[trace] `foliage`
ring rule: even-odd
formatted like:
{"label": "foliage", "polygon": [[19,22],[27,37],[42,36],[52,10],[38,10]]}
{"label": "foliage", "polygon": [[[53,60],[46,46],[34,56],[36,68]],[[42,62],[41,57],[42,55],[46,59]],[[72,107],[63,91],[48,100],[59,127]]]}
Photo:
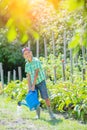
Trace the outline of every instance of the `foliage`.
{"label": "foliage", "polygon": [[[0,23],[2,26],[4,22],[5,23],[7,30],[7,35],[8,39],[10,42],[14,40],[19,37],[22,37],[20,38],[23,43],[27,43],[26,42],[29,38],[29,36],[33,36],[36,39],[40,38],[39,37],[38,32],[41,36],[41,34],[44,36],[49,36],[49,33],[51,36],[52,31],[54,31],[56,36],[55,37],[61,36],[60,35],[62,29],[63,33],[65,28],[69,28],[69,26],[73,25],[74,22],[73,17],[69,18],[70,17],[69,12],[73,15],[76,16],[75,12],[83,12],[82,17],[83,15],[84,23],[87,23],[87,17],[85,16],[84,15],[84,10],[86,10],[86,1],[84,0],[79,0],[81,1],[75,0],[46,0],[48,1],[44,0],[41,1],[37,0],[34,2],[32,2],[28,0],[23,0],[19,1],[15,0],[2,0],[4,1],[0,1],[0,5],[1,13],[0,12],[1,23]],[[81,29],[83,26],[83,24],[80,25],[82,26],[79,26]],[[58,23],[60,28],[56,27],[58,26]],[[76,28],[79,28],[74,26],[76,30]],[[68,27],[67,25],[68,23]],[[75,25],[77,26],[79,25]],[[79,22],[79,19],[78,20]]]}
{"label": "foliage", "polygon": [[[63,75],[63,71],[62,62],[63,58],[61,54],[61,53],[57,56],[59,57],[57,57],[52,54],[50,54],[47,58],[41,57],[40,58],[41,62],[42,60],[43,67],[45,71],[47,78],[47,79],[50,78],[50,80],[54,82],[54,69],[56,69],[56,79],[62,81]],[[75,63],[73,63],[73,75],[71,72],[71,65],[70,60],[72,59],[68,58],[67,57],[66,63],[67,61],[66,66],[65,63],[63,64],[67,67],[65,67],[65,72],[66,80],[71,80],[71,74],[74,81],[78,81],[76,80],[78,79],[82,80],[82,76],[81,72],[82,74],[83,64],[83,59],[82,61],[80,55],[78,58],[77,64]],[[85,70],[86,68],[87,64],[86,66],[86,61],[84,61],[85,66]],[[87,80],[86,76],[87,78],[87,71],[85,74],[85,77]]]}
{"label": "foliage", "polygon": [[[61,112],[67,112],[69,115],[69,117],[72,117],[86,122],[87,120],[86,120],[87,113],[86,109],[87,111],[87,80],[83,81],[79,80],[76,80],[78,81],[72,84],[70,81],[63,82],[59,82],[59,81],[55,84],[53,84],[53,82],[49,80],[47,80],[47,86],[49,90],[49,94],[51,101],[52,108],[56,111]],[[4,94],[8,96],[8,100],[10,100],[15,99],[17,102],[23,100],[25,97],[28,91],[27,86],[27,82],[25,78],[22,82],[18,81],[14,82],[13,81],[7,85],[7,86],[4,90]],[[45,104],[44,104],[43,100],[40,99],[42,106],[45,107]]]}
{"label": "foliage", "polygon": [[[61,54],[57,57],[56,57],[52,54],[51,54],[45,59],[44,57],[40,57],[41,62],[42,60],[43,67],[45,71],[47,78],[51,78],[49,79],[54,80],[54,68],[56,68],[56,75],[57,73],[56,77],[57,75],[57,80],[62,78],[62,72],[61,59]],[[52,68],[53,68],[53,69],[52,70]]]}
{"label": "foliage", "polygon": [[8,96],[8,100],[10,100],[14,99],[18,101],[20,101],[24,98],[27,93],[27,89],[28,91],[27,86],[27,82],[24,78],[23,82],[21,82],[18,80],[14,82],[15,81],[11,81],[11,84],[10,82],[4,90],[5,94]]}
{"label": "foliage", "polygon": [[[31,4],[30,0],[28,4],[29,8],[24,11],[23,10],[26,6],[27,2],[27,0],[26,0],[24,5],[23,3],[24,1],[22,0],[20,6],[19,5],[20,1],[16,1],[12,0],[11,1],[5,0],[1,2],[1,4],[0,8],[3,9],[4,9],[4,13],[2,12],[1,11],[1,16],[3,16],[8,19],[7,20],[5,24],[6,24],[7,32],[7,36],[9,40],[9,42],[14,41],[14,39],[18,38],[21,42],[25,43],[29,40],[31,41],[31,48],[33,48],[35,53],[35,49],[33,47],[35,42],[35,39],[40,39],[40,48],[43,48],[43,43],[44,39],[42,38],[46,37],[47,39],[48,54],[53,51],[52,46],[52,32],[54,32],[54,36],[55,46],[56,55],[58,55],[58,51],[59,52],[63,53],[64,33],[66,33],[66,39],[65,39],[67,44],[70,43],[69,46],[71,48],[76,48],[77,51],[78,45],[80,46],[79,49],[80,49],[82,45],[86,46],[86,27],[87,19],[86,12],[84,12],[83,4],[85,1],[81,2],[83,1],[74,0],[74,4],[73,5],[73,0],[69,0],[66,4],[66,0],[61,2],[61,0],[57,0],[53,1],[54,0],[48,0],[48,2],[44,0],[43,0],[40,2],[36,2],[32,4]],[[5,6],[11,4],[12,6],[14,2],[15,3],[15,7],[11,9],[9,5],[8,8],[5,8]],[[29,20],[30,24],[29,23],[25,23]],[[27,16],[27,11],[29,11],[29,13]],[[49,2],[53,4],[53,6],[50,4],[49,3]],[[6,17],[7,15],[7,11],[8,13],[8,17]],[[16,13],[18,12],[17,9],[19,10],[19,13]],[[57,9],[55,11],[54,7]],[[71,8],[72,6],[72,11],[70,10]],[[8,10],[13,10],[9,12]],[[58,8],[55,7],[56,6],[58,6]],[[9,13],[12,12],[11,14]],[[22,20],[21,18],[22,16]]]}
{"label": "foliage", "polygon": [[[44,1],[40,2],[41,1],[33,3],[32,1],[26,0],[25,1],[23,0],[19,1],[15,0],[2,0],[4,1],[0,1],[0,10],[4,10],[0,13],[1,22],[0,24],[3,25],[3,21],[5,25],[4,25],[7,29],[8,30],[7,33],[8,40],[11,42],[17,38],[19,37],[21,39],[22,43],[26,43],[24,42],[28,41],[29,37],[29,35],[33,36],[36,40],[37,38],[38,40],[39,36],[36,30],[34,29],[33,24],[34,20],[36,16],[37,10],[34,8],[34,12],[33,10],[33,6],[34,7],[37,7],[35,6],[39,3],[44,3]],[[3,20],[4,19],[6,20]]]}
{"label": "foliage", "polygon": [[19,66],[23,67],[22,68],[23,73],[24,72],[24,68],[23,70],[24,66],[24,61],[21,50],[22,50],[22,47],[19,40],[17,40],[13,42],[12,43],[12,44],[9,43],[6,37],[6,30],[4,29],[0,29],[0,63],[1,61],[3,65],[3,69],[5,73],[5,74],[9,71],[13,71],[14,68],[17,72]]}
{"label": "foliage", "polygon": [[81,82],[82,81],[78,81],[78,82],[73,84],[69,82],[63,82],[65,83],[59,82],[58,83],[54,85],[50,82],[48,82],[48,87],[51,93],[50,96],[53,108],[58,111],[64,112],[67,111],[70,117],[72,116],[77,119],[80,119],[87,122],[87,110],[86,112],[87,108],[87,81]]}
{"label": "foliage", "polygon": [[[76,51],[82,48],[83,44],[86,48],[87,46],[87,17],[86,13],[87,13],[86,1],[84,0],[79,0],[81,1],[75,0],[59,0],[59,4],[57,0],[48,0],[48,2],[44,2],[44,0],[42,2],[30,4],[30,0],[28,4],[27,1],[21,0],[21,4],[20,5],[20,1],[14,0],[3,0],[5,1],[0,1],[0,10],[4,10],[0,12],[0,19],[5,18],[4,25],[2,20],[0,23],[2,26],[6,25],[7,30],[5,30],[6,32],[1,33],[0,36],[0,61],[9,66],[9,70],[11,67],[15,65],[15,66],[22,65],[23,61],[22,62],[22,57],[20,52],[21,50],[21,46],[17,44],[17,43],[13,45],[13,41],[17,38],[19,38],[21,42],[26,43],[30,35],[30,40],[34,38],[37,39],[41,36],[41,45],[43,42],[43,38],[46,37],[47,39],[47,43],[48,51],[49,53],[53,53],[52,44],[53,40],[52,37],[52,33],[54,33],[55,48],[56,52],[56,57],[51,54],[46,59],[41,57],[40,58],[43,63],[43,66],[45,70],[47,76],[51,81],[47,82],[47,85],[50,91],[51,91],[50,96],[52,102],[52,106],[55,110],[63,112],[67,111],[70,116],[74,116],[74,118],[81,119],[85,121],[86,121],[87,111],[86,113],[87,107],[87,78],[87,73],[86,71],[85,77],[85,81],[82,80],[81,73],[83,65],[82,61],[78,59],[79,61],[78,65],[74,65],[73,69],[74,71],[73,75],[72,75],[74,79],[73,85],[70,81],[62,83],[62,62],[63,46],[64,40],[66,40],[67,46],[69,46],[69,49],[73,47]],[[18,81],[9,83],[5,89],[5,93],[12,99],[12,98],[18,100],[16,101],[22,100],[25,96],[27,92],[27,87],[26,80],[23,80],[23,82]],[[70,80],[71,76],[70,71],[71,68],[70,63],[70,59],[67,59],[67,64],[65,69],[66,79]],[[57,78],[57,84],[53,84],[54,78],[54,69],[56,69]],[[34,43],[32,41],[32,46],[34,47],[35,40]],[[53,4],[53,6],[50,5],[49,2]],[[12,42],[12,46],[8,43]],[[66,34],[66,39],[63,38]],[[55,11],[53,7],[57,8],[56,9]],[[59,78],[61,82],[58,82]],[[9,42],[7,41],[7,37],[9,41]],[[83,58],[81,57],[79,56],[79,58]],[[43,48],[42,45],[41,48]]]}
{"label": "foliage", "polygon": [[[18,34],[21,36],[21,40],[23,43],[27,41],[28,39],[28,33],[30,32],[34,34],[36,37],[36,32],[34,33],[33,29],[32,31],[32,26],[31,24],[33,17],[31,13],[31,11],[32,5],[30,1],[26,0],[25,1],[23,0],[19,1],[15,0],[2,0],[4,1],[0,1],[0,10],[4,10],[0,12],[1,14],[0,13],[1,19],[3,16],[6,20],[5,21],[5,25],[8,30],[7,35],[9,41],[11,42],[17,38],[18,37],[17,33]],[[25,22],[26,20],[26,24]]]}
{"label": "foliage", "polygon": [[0,46],[0,62],[3,62],[4,65],[7,64],[8,70],[13,68],[13,65],[15,67],[19,65],[22,65],[23,61],[22,54],[21,55],[21,50],[20,46],[16,44],[17,45],[12,45],[8,44],[8,47],[6,43],[5,43],[1,45]]}

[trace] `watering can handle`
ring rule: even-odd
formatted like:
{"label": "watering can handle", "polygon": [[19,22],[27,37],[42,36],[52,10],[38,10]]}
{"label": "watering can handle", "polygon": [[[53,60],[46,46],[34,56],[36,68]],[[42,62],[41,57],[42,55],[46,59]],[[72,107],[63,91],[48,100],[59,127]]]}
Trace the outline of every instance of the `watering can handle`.
{"label": "watering can handle", "polygon": [[33,90],[29,90],[28,93],[32,92],[36,92],[36,90],[32,91]]}

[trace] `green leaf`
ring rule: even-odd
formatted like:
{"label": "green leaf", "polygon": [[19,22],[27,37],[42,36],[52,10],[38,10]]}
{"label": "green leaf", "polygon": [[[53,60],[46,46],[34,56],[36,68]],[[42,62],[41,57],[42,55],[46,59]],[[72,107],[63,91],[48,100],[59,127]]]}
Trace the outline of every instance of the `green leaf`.
{"label": "green leaf", "polygon": [[23,34],[22,39],[21,37],[21,42],[24,43],[28,41],[28,35],[27,34]]}
{"label": "green leaf", "polygon": [[75,36],[74,34],[74,36],[69,44],[70,45],[67,47],[72,48],[78,47],[77,46],[80,42],[80,36],[78,32]]}
{"label": "green leaf", "polygon": [[13,19],[11,18],[10,18],[7,23],[6,26],[7,28],[11,27],[13,23]]}
{"label": "green leaf", "polygon": [[12,27],[8,30],[7,35],[8,41],[11,42],[16,39],[17,35],[16,28],[14,26],[10,26]]}
{"label": "green leaf", "polygon": [[80,8],[84,6],[84,1],[82,0],[67,0],[69,1],[65,1],[65,6],[63,7],[65,7],[70,11],[72,11],[76,9]]}
{"label": "green leaf", "polygon": [[37,32],[33,31],[33,35],[35,39],[39,39],[39,34]]}

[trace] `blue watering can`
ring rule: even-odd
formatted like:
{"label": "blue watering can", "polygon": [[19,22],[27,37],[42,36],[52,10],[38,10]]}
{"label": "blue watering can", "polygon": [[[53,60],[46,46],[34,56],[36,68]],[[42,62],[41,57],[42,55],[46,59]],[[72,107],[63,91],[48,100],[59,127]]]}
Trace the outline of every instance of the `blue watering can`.
{"label": "blue watering can", "polygon": [[26,106],[31,110],[29,111],[36,110],[37,107],[40,106],[40,103],[38,99],[37,92],[36,90],[32,91],[31,89],[27,95],[26,94],[25,101],[27,102],[23,102],[19,101],[18,104],[19,106],[24,105]]}

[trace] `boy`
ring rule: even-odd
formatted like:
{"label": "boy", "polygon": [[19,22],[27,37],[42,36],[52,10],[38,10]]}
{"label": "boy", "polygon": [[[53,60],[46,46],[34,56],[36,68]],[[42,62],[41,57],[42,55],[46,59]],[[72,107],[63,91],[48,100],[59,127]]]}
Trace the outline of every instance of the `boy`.
{"label": "boy", "polygon": [[[28,83],[28,89],[33,91],[36,90],[37,90],[38,93],[38,89],[39,90],[41,97],[41,98],[45,100],[48,110],[49,114],[51,118],[51,119],[55,119],[55,117],[50,107],[50,101],[48,95],[46,86],[45,77],[44,71],[39,60],[37,58],[33,57],[32,52],[28,47],[25,48],[23,48],[22,51],[24,59],[27,61],[25,65],[25,72],[27,73]],[[37,115],[37,118],[40,118],[40,107],[38,107],[36,111]]]}

